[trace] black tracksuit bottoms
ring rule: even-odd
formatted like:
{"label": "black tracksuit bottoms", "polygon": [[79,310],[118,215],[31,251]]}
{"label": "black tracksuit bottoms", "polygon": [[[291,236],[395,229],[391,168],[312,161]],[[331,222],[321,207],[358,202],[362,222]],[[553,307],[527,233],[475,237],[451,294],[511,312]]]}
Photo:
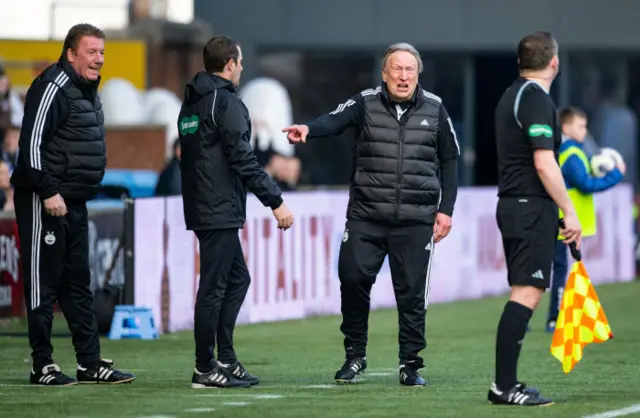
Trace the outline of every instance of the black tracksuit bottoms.
{"label": "black tracksuit bottoms", "polygon": [[196,368],[203,372],[211,370],[213,366],[214,350],[216,343],[218,347],[218,362],[225,364],[234,364],[237,360],[233,345],[233,334],[239,312],[244,301],[250,284],[250,276],[245,261],[240,241],[238,227],[229,229],[207,230],[195,231],[200,247],[200,276],[195,308],[194,325]]}
{"label": "black tracksuit bottoms", "polygon": [[425,330],[425,319],[428,299],[429,271],[433,245],[433,226],[427,224],[404,226],[390,226],[348,219],[339,254],[339,277],[341,285],[341,307],[343,318],[341,330],[344,335],[344,345],[347,358],[366,357],[368,322],[370,306],[370,292],[386,256],[388,255],[399,319],[399,356],[400,364],[412,363],[417,368],[424,367],[423,360],[418,353],[426,347]]}
{"label": "black tracksuit bottoms", "polygon": [[100,360],[100,345],[98,329],[93,309],[93,297],[90,287],[91,276],[89,264],[88,214],[85,202],[65,201],[68,213],[62,217],[53,217],[46,213],[44,205],[38,195],[30,191],[16,188],[14,195],[15,212],[19,235],[27,312],[29,340],[32,352],[34,371],[53,363],[51,337],[54,304],[58,303],[67,321],[76,353],[77,362],[84,367],[94,367]]}

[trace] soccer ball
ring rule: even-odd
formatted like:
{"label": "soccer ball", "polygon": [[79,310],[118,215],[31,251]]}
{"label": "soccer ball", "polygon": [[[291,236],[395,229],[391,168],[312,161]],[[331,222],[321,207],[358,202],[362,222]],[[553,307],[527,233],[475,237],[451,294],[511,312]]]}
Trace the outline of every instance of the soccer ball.
{"label": "soccer ball", "polygon": [[618,167],[624,163],[623,157],[621,155],[618,151],[612,148],[602,148],[600,152],[611,157],[612,157],[616,164],[616,167]]}
{"label": "soccer ball", "polygon": [[593,156],[590,161],[591,168],[592,172],[595,177],[602,177],[615,168],[619,166],[623,163],[623,159],[620,153],[612,148],[602,148],[599,153]]}

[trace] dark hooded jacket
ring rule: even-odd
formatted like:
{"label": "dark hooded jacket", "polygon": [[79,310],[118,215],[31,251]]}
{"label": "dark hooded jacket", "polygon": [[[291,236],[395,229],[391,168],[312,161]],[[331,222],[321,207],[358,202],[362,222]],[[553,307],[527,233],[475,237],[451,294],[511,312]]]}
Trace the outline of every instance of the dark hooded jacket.
{"label": "dark hooded jacket", "polygon": [[275,209],[282,205],[281,191],[259,164],[250,144],[251,126],[248,110],[238,97],[231,82],[223,78],[203,71],[196,74],[185,90],[185,97],[178,119],[178,128],[181,147],[181,160],[180,164],[185,222],[188,230],[205,230],[243,227],[246,219],[247,188],[267,207]]}

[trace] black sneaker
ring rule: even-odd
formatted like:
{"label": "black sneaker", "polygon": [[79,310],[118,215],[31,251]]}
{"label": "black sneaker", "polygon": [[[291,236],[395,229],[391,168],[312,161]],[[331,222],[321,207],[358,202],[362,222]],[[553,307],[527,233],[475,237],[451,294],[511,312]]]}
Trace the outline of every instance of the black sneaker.
{"label": "black sneaker", "polygon": [[409,386],[425,386],[427,382],[418,372],[418,369],[410,364],[400,365],[399,376],[399,380],[402,385]]}
{"label": "black sneaker", "polygon": [[501,391],[494,382],[491,387],[488,393],[488,401],[495,405],[535,406],[545,406],[553,404],[552,400],[541,396],[537,390],[527,388],[522,384],[517,384],[508,391]]}
{"label": "black sneaker", "polygon": [[192,388],[196,389],[217,388],[248,388],[251,386],[249,382],[235,379],[231,374],[221,367],[215,367],[213,370],[203,373],[195,369],[192,378]]}
{"label": "black sneaker", "polygon": [[540,394],[539,390],[537,388],[533,388],[527,387],[525,383],[521,382],[520,382],[516,384],[516,387],[519,387],[526,394],[535,396],[539,396]]}
{"label": "black sneaker", "polygon": [[96,367],[90,368],[86,368],[78,365],[77,370],[77,379],[79,383],[87,384],[91,383],[112,384],[118,384],[129,383],[135,380],[136,376],[130,373],[123,372],[112,368],[114,361],[107,359],[102,359]]}
{"label": "black sneaker", "polygon": [[219,362],[217,363],[220,368],[224,370],[227,374],[232,376],[236,380],[248,382],[251,386],[259,384],[260,380],[258,377],[251,374],[244,368],[240,362],[237,361],[233,364],[228,365]]}
{"label": "black sneaker", "polygon": [[340,370],[337,371],[334,378],[337,383],[355,383],[358,381],[357,377],[366,370],[367,366],[366,358],[362,357],[360,358],[355,358],[347,359]]}
{"label": "black sneaker", "polygon": [[74,379],[62,373],[60,368],[55,364],[52,364],[45,366],[39,371],[32,370],[30,374],[30,384],[49,386],[65,386],[76,385],[78,382]]}

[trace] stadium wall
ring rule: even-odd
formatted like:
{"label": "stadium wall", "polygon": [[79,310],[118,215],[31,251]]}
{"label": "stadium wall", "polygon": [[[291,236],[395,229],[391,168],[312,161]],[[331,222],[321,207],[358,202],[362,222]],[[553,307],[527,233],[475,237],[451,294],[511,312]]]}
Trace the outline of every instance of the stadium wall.
{"label": "stadium wall", "polygon": [[[122,300],[125,282],[123,250],[121,246],[123,230],[123,209],[113,209],[90,209],[88,234],[89,242],[89,261],[91,273],[91,288],[99,302],[95,306],[100,329],[104,332],[109,327],[113,309],[113,305]],[[14,214],[1,214],[0,219],[0,318],[13,317],[22,317],[26,315],[24,296],[24,281],[22,269],[20,264],[21,250]],[[109,294],[108,298],[100,297],[104,294]],[[104,304],[105,299],[109,302]]]}
{"label": "stadium wall", "polygon": [[[343,238],[348,191],[316,191],[286,194],[285,200],[295,216],[295,226],[285,233],[278,230],[270,212],[251,195],[247,204],[248,219],[240,234],[246,261],[252,277],[252,283],[239,317],[239,323],[258,323],[341,313],[337,261],[340,244]],[[130,228],[126,228],[126,273],[128,302],[152,308],[156,324],[162,333],[191,329],[193,325],[193,312],[199,274],[199,254],[197,241],[193,233],[185,229],[181,197],[135,199],[129,202],[127,208]],[[508,291],[505,265],[500,236],[495,219],[496,189],[492,188],[464,188],[460,190],[451,234],[436,246],[428,295],[429,302],[437,303],[499,295]],[[635,278],[634,236],[632,210],[633,195],[630,186],[622,185],[597,196],[598,236],[584,241],[583,253],[592,281],[596,284],[630,281]],[[372,309],[396,307],[388,263],[385,262],[374,286],[371,299]]]}
{"label": "stadium wall", "polygon": [[[160,332],[170,332],[191,329],[193,325],[193,310],[199,275],[199,250],[194,234],[185,228],[181,201],[179,197],[128,199],[122,209],[90,209],[89,239],[92,286],[96,299],[95,309],[102,334],[108,332],[114,304],[124,303],[151,307]],[[339,249],[344,234],[345,210],[348,200],[348,191],[309,191],[286,194],[285,198],[296,219],[294,227],[284,233],[278,230],[269,210],[263,207],[255,197],[249,196],[247,204],[248,219],[240,237],[248,267],[252,276],[252,283],[239,317],[239,323],[253,323],[305,318],[309,316],[340,314],[340,298],[337,265]],[[445,240],[436,245],[428,297],[430,304],[499,295],[507,291],[504,258],[494,213],[497,199],[495,188],[462,188],[459,193],[452,232]],[[623,184],[596,197],[599,230],[596,238],[585,240],[583,251],[590,276],[595,284],[630,281],[635,278],[635,242],[631,204],[633,197],[631,187]],[[20,264],[20,246],[14,217],[10,214],[0,215],[0,318],[25,316],[23,273]],[[372,309],[395,307],[389,267],[385,261],[372,292]]]}

